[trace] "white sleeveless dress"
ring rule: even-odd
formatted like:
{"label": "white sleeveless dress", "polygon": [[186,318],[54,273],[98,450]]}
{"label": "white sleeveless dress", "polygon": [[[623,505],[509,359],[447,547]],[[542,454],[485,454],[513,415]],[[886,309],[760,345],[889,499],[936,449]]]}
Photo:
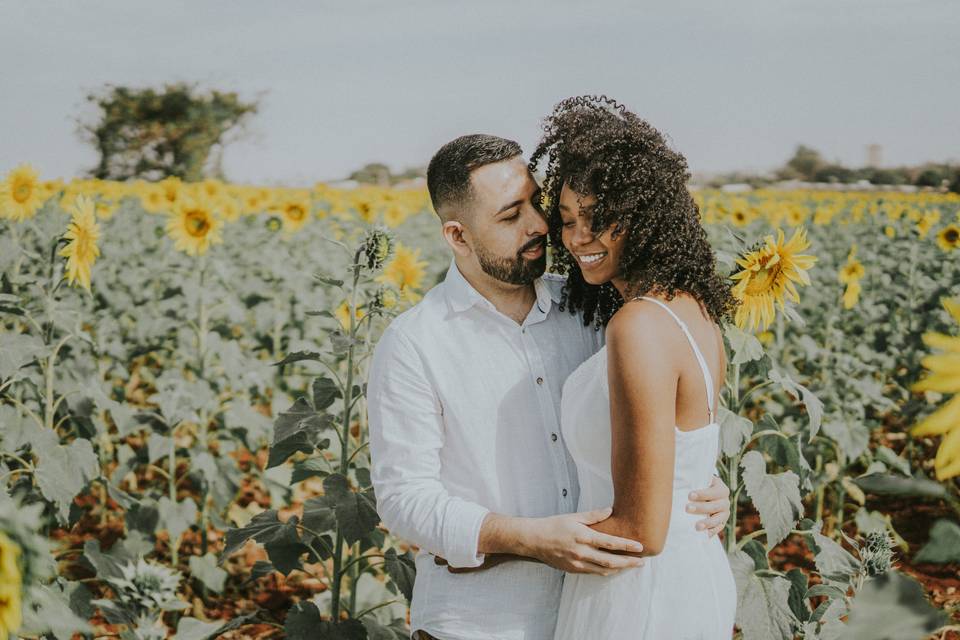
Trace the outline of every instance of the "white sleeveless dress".
{"label": "white sleeveless dress", "polygon": [[[705,360],[687,326],[668,306],[653,298],[641,297],[662,306],[679,324],[692,347],[704,375],[710,424],[686,433],[675,427],[676,438],[672,509],[664,548],[660,554],[646,558],[645,566],[623,570],[611,576],[565,573],[554,640],[719,640],[732,638],[737,596],[733,577],[720,538],[695,529],[695,523],[704,516],[685,512],[689,491],[709,486],[715,471],[719,444],[719,428],[713,407],[713,385]],[[580,488],[578,512],[612,506],[614,494],[611,470],[611,435],[606,346],[574,370],[564,383],[561,401],[561,430],[577,468]]]}

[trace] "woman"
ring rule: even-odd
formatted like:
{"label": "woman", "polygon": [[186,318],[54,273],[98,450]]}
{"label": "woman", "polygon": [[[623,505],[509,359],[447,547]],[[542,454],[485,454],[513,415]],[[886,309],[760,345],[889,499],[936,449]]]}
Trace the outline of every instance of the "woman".
{"label": "woman", "polygon": [[584,322],[606,327],[604,347],[571,374],[563,386],[561,420],[563,435],[579,472],[580,511],[613,505],[612,515],[592,528],[643,543],[646,565],[608,576],[568,573],[565,577],[555,639],[708,639],[731,638],[736,604],[735,584],[719,538],[694,528],[695,517],[683,510],[689,490],[707,485],[714,474],[719,442],[716,410],[726,365],[720,323],[736,305],[724,279],[715,271],[714,258],[686,183],[689,177],[684,157],[670,149],[658,130],[606,97],[574,97],[559,103],[544,125],[545,136],[531,159],[531,169],[546,158],[547,219],[554,255],[553,270],[568,274],[560,308],[583,312]]}

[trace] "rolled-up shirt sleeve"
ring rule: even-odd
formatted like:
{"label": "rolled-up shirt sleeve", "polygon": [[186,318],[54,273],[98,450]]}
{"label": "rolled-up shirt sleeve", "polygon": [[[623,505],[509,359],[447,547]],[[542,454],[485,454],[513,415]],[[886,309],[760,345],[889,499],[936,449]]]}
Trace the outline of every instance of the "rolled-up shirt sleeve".
{"label": "rolled-up shirt sleeve", "polygon": [[450,494],[440,479],[440,451],[444,443],[444,428],[441,404],[424,368],[422,358],[409,338],[391,324],[376,345],[368,376],[367,399],[372,464],[371,478],[375,488],[378,512],[383,522],[392,533],[436,555],[441,555],[452,567],[476,567],[483,563],[485,555],[478,552],[479,533],[484,519],[490,510],[476,503]]}

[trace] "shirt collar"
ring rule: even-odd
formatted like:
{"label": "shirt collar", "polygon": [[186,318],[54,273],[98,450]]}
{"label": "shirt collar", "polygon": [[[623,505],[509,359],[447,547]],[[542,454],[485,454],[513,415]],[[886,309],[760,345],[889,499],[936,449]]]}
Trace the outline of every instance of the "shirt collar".
{"label": "shirt collar", "polygon": [[[451,263],[444,281],[444,288],[449,305],[453,311],[460,312],[478,304],[487,308],[495,310],[495,306],[474,288],[466,279],[459,270],[454,259],[451,259]],[[552,301],[559,302],[560,296],[559,290],[555,291],[541,278],[536,278],[534,283],[538,307],[544,315],[550,310]]]}

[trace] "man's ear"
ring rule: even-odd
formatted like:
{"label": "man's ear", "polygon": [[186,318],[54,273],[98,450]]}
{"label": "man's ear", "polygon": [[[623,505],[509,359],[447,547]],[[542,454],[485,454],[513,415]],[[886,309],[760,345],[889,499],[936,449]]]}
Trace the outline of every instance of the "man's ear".
{"label": "man's ear", "polygon": [[470,254],[472,250],[465,240],[465,235],[469,232],[459,220],[450,220],[442,224],[442,233],[444,238],[448,244],[457,255],[466,256]]}

